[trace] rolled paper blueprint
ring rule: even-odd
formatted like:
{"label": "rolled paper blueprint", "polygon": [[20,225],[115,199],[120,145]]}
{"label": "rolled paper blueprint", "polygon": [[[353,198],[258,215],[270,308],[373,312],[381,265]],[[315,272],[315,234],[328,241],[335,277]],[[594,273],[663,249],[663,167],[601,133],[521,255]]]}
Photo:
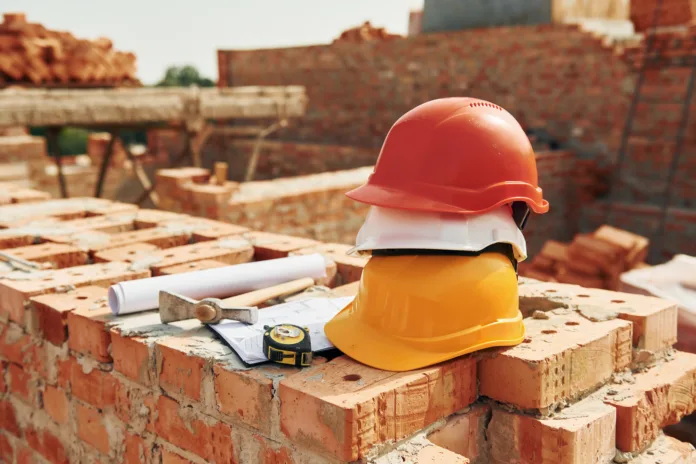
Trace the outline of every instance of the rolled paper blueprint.
{"label": "rolled paper blueprint", "polygon": [[114,315],[127,314],[159,308],[159,292],[163,290],[177,293],[195,299],[227,297],[256,290],[307,277],[318,279],[326,277],[326,261],[320,253],[247,263],[199,271],[122,282],[111,286],[108,292],[109,307]]}

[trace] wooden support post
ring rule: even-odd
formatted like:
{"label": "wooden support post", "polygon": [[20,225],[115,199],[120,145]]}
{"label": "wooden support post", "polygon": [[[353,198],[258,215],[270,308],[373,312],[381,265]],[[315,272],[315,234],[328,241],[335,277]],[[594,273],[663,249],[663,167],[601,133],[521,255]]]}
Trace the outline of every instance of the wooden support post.
{"label": "wooden support post", "polygon": [[[129,146],[123,143],[124,149],[128,157],[132,164],[135,174],[144,190],[156,207],[159,205],[159,199],[157,194],[154,190],[154,187],[139,161],[132,153]],[[144,196],[141,196],[140,201],[144,200]]]}
{"label": "wooden support post", "polygon": [[117,130],[109,131],[110,137],[107,147],[106,152],[102,158],[100,168],[99,175],[95,189],[95,194],[93,195],[97,198],[100,198],[102,193],[105,180],[108,168],[111,160],[116,139],[120,137],[120,132]]}
{"label": "wooden support post", "polygon": [[49,153],[54,159],[57,169],[57,175],[62,198],[68,198],[68,193],[62,165],[62,155],[59,148],[58,139],[60,128],[55,128],[48,128],[46,137],[47,139],[47,148]]}
{"label": "wooden support post", "polygon": [[227,182],[228,172],[228,163],[224,162],[216,162],[214,166],[214,180],[217,185],[223,185]]}

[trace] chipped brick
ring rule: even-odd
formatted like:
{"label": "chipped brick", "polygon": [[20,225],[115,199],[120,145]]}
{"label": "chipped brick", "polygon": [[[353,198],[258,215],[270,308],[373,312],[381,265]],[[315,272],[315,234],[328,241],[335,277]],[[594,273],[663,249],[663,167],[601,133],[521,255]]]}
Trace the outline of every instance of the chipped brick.
{"label": "chipped brick", "polygon": [[522,409],[544,410],[560,403],[571,400],[586,392],[599,388],[616,372],[625,368],[631,363],[631,323],[618,319],[601,322],[592,322],[578,315],[571,313],[563,315],[551,314],[549,319],[525,319],[526,337],[524,342],[514,347],[500,350],[482,359],[479,363],[480,394]]}
{"label": "chipped brick", "polygon": [[604,401],[616,408],[617,418],[617,431],[616,435],[617,447],[623,451],[640,451],[657,437],[661,429],[668,425],[675,424],[683,417],[696,409],[696,355],[678,352],[673,360],[661,363],[644,372],[635,374],[635,383],[611,386],[614,394],[605,396]]}
{"label": "chipped brick", "polygon": [[[449,415],[471,404],[476,397],[476,364],[472,358],[461,358],[432,367],[405,373],[392,373],[370,368],[344,357],[339,357],[330,362],[296,374],[280,382],[279,393],[281,404],[281,427],[284,434],[296,444],[317,449],[344,460],[351,461],[359,458],[373,445],[384,441],[401,439],[423,428],[438,419]],[[369,430],[365,430],[361,424],[371,424]]]}

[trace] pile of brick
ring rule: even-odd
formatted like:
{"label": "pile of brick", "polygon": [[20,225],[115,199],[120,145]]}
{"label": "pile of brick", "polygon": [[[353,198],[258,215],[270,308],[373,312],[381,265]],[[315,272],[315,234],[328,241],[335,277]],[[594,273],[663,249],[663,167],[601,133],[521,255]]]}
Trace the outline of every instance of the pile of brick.
{"label": "pile of brick", "polygon": [[648,252],[649,242],[647,238],[619,229],[604,224],[593,233],[576,235],[570,244],[566,244],[552,240],[546,242],[540,253],[533,258],[529,264],[522,263],[520,269],[521,275],[548,282],[560,282],[581,285],[586,287],[616,290],[620,289],[620,275],[629,270],[646,265],[644,261]]}
{"label": "pile of brick", "polygon": [[387,32],[385,28],[378,28],[373,26],[369,20],[357,27],[345,30],[338,38],[334,40],[334,43],[359,43],[375,41],[383,41],[403,37],[400,35]]}
{"label": "pile of brick", "polygon": [[39,24],[28,23],[23,13],[6,13],[0,27],[0,86],[22,85],[60,86],[64,87],[86,85],[118,86],[125,85],[140,85],[136,75],[136,58],[134,54],[114,50],[111,40],[104,38],[93,40],[78,39],[68,32],[51,31]]}
{"label": "pile of brick", "polygon": [[272,364],[247,368],[223,342],[198,323],[160,324],[156,311],[113,317],[107,303],[107,287],[115,282],[319,251],[335,262],[334,291],[352,296],[366,259],[345,257],[345,246],[247,230],[239,226],[97,199],[73,199],[0,206],[0,248],[7,253],[54,268],[26,273],[8,268],[0,276],[0,461],[191,463],[328,463],[367,462],[474,463],[551,462],[558,464],[607,462],[676,464],[696,460],[694,447],[663,435],[661,430],[696,409],[696,355],[675,352],[677,309],[672,303],[653,298],[522,279],[519,292],[528,337],[517,347],[490,350],[411,372],[395,373],[369,368],[343,356],[318,357],[312,368],[300,369]]}

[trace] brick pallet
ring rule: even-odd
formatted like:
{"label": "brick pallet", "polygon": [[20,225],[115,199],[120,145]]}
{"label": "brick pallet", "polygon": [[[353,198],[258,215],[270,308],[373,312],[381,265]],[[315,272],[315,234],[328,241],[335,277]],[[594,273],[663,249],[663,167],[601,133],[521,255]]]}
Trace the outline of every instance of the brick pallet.
{"label": "brick pallet", "polygon": [[631,464],[696,462],[694,447],[663,435],[661,429],[696,409],[696,355],[675,352],[677,307],[660,299],[522,279],[519,292],[528,338],[519,346],[482,352],[411,372],[392,373],[366,367],[344,356],[317,359],[312,367],[303,370],[270,364],[246,369],[233,352],[207,329],[191,322],[161,325],[156,311],[113,318],[107,304],[107,287],[114,282],[318,251],[332,257],[337,266],[333,287],[344,295],[354,294],[365,260],[345,257],[346,246],[254,231],[241,226],[85,197],[0,206],[0,249],[51,268],[28,273],[6,268],[0,277],[0,460],[4,462],[287,463],[408,462],[431,463],[605,463],[616,457]]}

